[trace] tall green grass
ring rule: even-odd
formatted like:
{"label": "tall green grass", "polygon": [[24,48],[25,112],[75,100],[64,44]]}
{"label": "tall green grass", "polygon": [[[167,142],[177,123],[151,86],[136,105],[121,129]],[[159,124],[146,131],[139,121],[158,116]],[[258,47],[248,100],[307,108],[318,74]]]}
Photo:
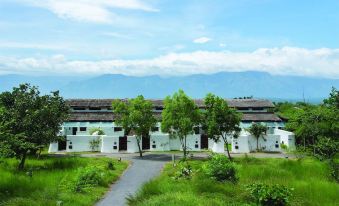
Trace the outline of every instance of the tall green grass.
{"label": "tall green grass", "polygon": [[[0,205],[3,206],[25,206],[38,205],[45,206],[55,206],[58,201],[62,201],[65,206],[69,205],[72,206],[93,205],[96,201],[100,199],[107,189],[107,187],[110,183],[114,182],[127,167],[128,163],[124,162],[120,162],[107,158],[91,158],[69,157],[44,157],[40,160],[32,159],[27,159],[26,171],[19,172],[16,168],[18,163],[16,159],[2,159],[0,162]],[[83,168],[87,166],[95,166],[104,169],[105,173],[104,178],[105,186],[92,187],[87,193],[76,193],[72,191],[70,187],[75,180],[78,168]],[[108,161],[113,161],[116,169],[114,170],[110,170],[106,169]],[[27,173],[28,171],[32,171],[32,178]]]}
{"label": "tall green grass", "polygon": [[239,180],[238,184],[226,183],[220,183],[210,179],[203,174],[202,169],[203,161],[191,161],[190,163],[193,167],[195,174],[191,180],[176,180],[172,178],[177,168],[174,168],[169,164],[165,167],[164,172],[157,178],[149,182],[143,186],[136,196],[129,198],[129,204],[135,206],[164,205],[202,205],[250,205],[254,203],[244,186],[248,184],[258,182],[270,184],[282,184],[294,189],[293,196],[290,200],[290,205],[297,205],[332,206],[339,205],[339,185],[329,178],[329,169],[327,164],[314,159],[295,160],[279,159],[268,159],[240,158],[235,160],[237,165]]}

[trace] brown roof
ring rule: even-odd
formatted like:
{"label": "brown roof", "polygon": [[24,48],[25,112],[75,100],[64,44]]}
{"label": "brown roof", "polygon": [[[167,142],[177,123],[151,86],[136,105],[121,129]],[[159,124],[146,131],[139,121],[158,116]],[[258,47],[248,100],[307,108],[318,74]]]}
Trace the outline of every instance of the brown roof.
{"label": "brown roof", "polygon": [[[69,117],[68,121],[73,122],[113,122],[115,118],[115,115],[111,112],[72,112]],[[244,113],[242,116],[242,121],[246,121],[263,122],[267,121],[274,122],[280,122],[282,121],[276,114],[272,113]],[[159,112],[154,113],[154,114],[158,120],[161,120],[161,113]]]}
{"label": "brown roof", "polygon": [[[225,99],[230,107],[239,108],[249,108],[247,107],[256,108],[260,107],[265,108],[273,108],[274,106],[272,102],[268,100],[258,99]],[[70,107],[92,107],[107,108],[111,107],[112,101],[115,99],[68,99],[67,102],[68,103]],[[163,100],[161,99],[150,99],[155,107],[163,107]],[[204,107],[204,104],[202,99],[194,99],[195,103],[200,107]],[[129,99],[122,99],[123,101],[127,101]]]}
{"label": "brown roof", "polygon": [[242,121],[260,122],[266,122],[264,121],[275,122],[281,122],[282,120],[276,114],[272,113],[256,113],[252,112],[254,113],[243,113],[242,116]]}

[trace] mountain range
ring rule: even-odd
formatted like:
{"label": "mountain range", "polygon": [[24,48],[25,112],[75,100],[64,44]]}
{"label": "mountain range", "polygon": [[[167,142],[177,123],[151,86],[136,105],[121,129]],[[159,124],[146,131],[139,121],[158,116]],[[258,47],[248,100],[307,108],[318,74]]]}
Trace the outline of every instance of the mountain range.
{"label": "mountain range", "polygon": [[193,98],[203,98],[209,92],[227,98],[232,98],[248,96],[252,96],[256,98],[265,98],[277,101],[300,101],[305,100],[311,102],[317,102],[326,97],[327,97],[332,87],[339,88],[339,79],[331,79],[310,77],[294,76],[282,76],[261,72],[224,72],[212,74],[201,74],[185,76],[162,77],[160,76],[147,76],[139,77],[116,74],[108,74],[96,76],[33,76],[12,74],[0,76],[0,92],[11,90],[13,87],[26,82],[38,86],[42,93],[47,93],[58,89],[65,98],[131,98],[141,94],[148,98],[162,98],[173,93],[179,89],[183,89],[187,94]]}

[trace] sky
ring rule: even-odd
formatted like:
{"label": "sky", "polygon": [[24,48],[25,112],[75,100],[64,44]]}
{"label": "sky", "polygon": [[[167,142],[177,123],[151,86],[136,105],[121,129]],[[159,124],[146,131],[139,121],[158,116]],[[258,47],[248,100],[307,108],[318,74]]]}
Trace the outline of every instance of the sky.
{"label": "sky", "polygon": [[0,0],[0,74],[61,75],[85,75],[118,74],[137,76],[155,75],[168,76],[215,73],[219,72],[258,71],[267,72],[274,75],[291,75],[332,78],[339,79],[339,0],[333,0],[198,0]]}

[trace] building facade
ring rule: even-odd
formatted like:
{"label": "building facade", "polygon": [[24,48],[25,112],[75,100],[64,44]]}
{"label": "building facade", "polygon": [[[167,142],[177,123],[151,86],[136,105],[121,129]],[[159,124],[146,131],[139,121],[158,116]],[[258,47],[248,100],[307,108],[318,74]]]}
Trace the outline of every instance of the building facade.
{"label": "building facade", "polygon": [[[117,153],[122,152],[133,153],[138,151],[138,148],[135,136],[126,136],[121,126],[115,124],[115,115],[113,114],[111,106],[113,99],[71,99],[66,102],[71,107],[70,117],[61,127],[60,135],[66,136],[66,140],[50,144],[49,152],[65,151],[70,152],[77,152],[92,151],[90,145],[90,141],[100,139],[100,144],[97,150],[103,153]],[[259,122],[266,125],[268,129],[267,133],[264,137],[259,139],[259,149],[266,151],[273,151],[277,152],[281,151],[281,143],[293,149],[294,147],[294,134],[283,130],[285,122],[272,112],[274,105],[269,100],[247,99],[226,99],[229,106],[235,109],[242,114],[241,126],[242,130],[240,136],[236,138],[229,137],[229,141],[232,145],[232,152],[237,153],[247,153],[256,150],[256,139],[247,132],[246,128],[250,127],[253,122]],[[161,132],[161,113],[164,108],[162,100],[150,100],[153,104],[153,112],[159,121],[156,126],[150,132],[150,137],[141,139],[142,150],[157,151],[181,150],[180,140],[171,138],[170,139],[169,134]],[[200,127],[195,127],[194,134],[187,136],[187,142],[188,150],[193,151],[197,151],[210,149],[215,152],[224,152],[224,142],[215,142],[207,137]],[[105,135],[90,135],[91,128],[99,128],[104,131]],[[204,109],[203,100],[197,99],[195,102],[200,109]]]}

